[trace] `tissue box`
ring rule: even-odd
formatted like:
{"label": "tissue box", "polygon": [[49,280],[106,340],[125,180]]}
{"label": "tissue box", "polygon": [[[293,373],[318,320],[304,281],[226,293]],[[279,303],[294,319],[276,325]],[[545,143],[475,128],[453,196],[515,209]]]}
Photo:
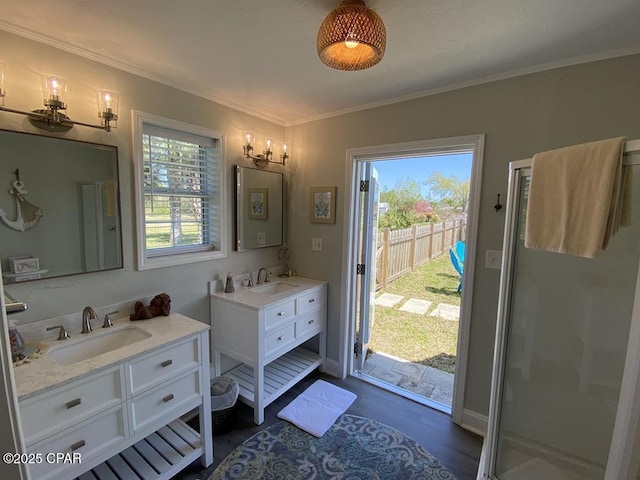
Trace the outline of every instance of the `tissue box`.
{"label": "tissue box", "polygon": [[36,272],[40,270],[39,259],[38,257],[28,256],[23,256],[19,257],[9,257],[9,264],[11,272],[18,274],[24,274],[32,272]]}

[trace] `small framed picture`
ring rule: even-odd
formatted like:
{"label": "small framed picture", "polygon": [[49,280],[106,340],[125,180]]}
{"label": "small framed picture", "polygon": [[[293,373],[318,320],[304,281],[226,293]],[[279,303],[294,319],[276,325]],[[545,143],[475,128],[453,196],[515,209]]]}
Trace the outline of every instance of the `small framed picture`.
{"label": "small framed picture", "polygon": [[310,187],[310,193],[309,220],[313,223],[335,223],[335,215],[336,195],[337,187],[326,186],[328,187]]}
{"label": "small framed picture", "polygon": [[248,216],[250,219],[267,220],[268,216],[268,188],[248,188]]}

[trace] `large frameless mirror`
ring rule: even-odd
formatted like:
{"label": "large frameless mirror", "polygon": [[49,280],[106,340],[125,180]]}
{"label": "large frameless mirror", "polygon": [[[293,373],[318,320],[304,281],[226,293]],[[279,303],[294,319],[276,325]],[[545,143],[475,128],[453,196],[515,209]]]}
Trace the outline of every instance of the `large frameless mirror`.
{"label": "large frameless mirror", "polygon": [[0,130],[0,255],[4,283],[9,284],[54,277],[123,268],[118,177],[118,147],[11,131]]}

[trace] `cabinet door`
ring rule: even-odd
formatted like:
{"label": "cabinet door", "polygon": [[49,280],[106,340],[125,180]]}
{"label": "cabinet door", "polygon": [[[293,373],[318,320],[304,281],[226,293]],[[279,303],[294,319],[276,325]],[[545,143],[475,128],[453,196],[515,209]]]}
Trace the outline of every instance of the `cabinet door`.
{"label": "cabinet door", "polygon": [[[73,460],[73,454],[79,454],[82,463],[88,463],[93,457],[125,440],[126,436],[125,432],[122,405],[105,413],[92,418],[45,440],[32,445],[27,449],[29,453],[43,453],[43,462],[29,466],[32,479],[44,480],[57,477],[64,470],[80,463]],[[57,454],[55,453],[66,454],[65,461],[48,462],[47,453]]]}
{"label": "cabinet door", "polygon": [[19,403],[22,423],[26,444],[29,445],[87,418],[91,417],[116,405],[120,405],[124,398],[122,390],[121,371],[118,367],[76,382],[51,390]]}
{"label": "cabinet door", "polygon": [[135,395],[154,386],[158,385],[199,365],[199,357],[198,338],[196,337],[157,352],[144,356],[129,363],[130,387],[132,395]]}
{"label": "cabinet door", "polygon": [[201,391],[199,377],[201,371],[198,370],[180,377],[176,380],[135,397],[131,400],[131,416],[133,427],[133,432],[137,433],[154,422],[166,423],[163,419],[172,419],[182,414],[187,410],[200,403]]}
{"label": "cabinet door", "polygon": [[290,319],[295,316],[295,299],[291,299],[291,300],[265,309],[265,328],[268,329]]}
{"label": "cabinet door", "polygon": [[300,295],[298,302],[298,315],[302,315],[309,312],[316,310],[320,308],[324,305],[325,301],[324,288],[320,288],[312,291],[305,294]]}
{"label": "cabinet door", "polygon": [[282,349],[285,349],[295,338],[295,323],[292,322],[271,332],[265,336],[265,355],[268,356]]}

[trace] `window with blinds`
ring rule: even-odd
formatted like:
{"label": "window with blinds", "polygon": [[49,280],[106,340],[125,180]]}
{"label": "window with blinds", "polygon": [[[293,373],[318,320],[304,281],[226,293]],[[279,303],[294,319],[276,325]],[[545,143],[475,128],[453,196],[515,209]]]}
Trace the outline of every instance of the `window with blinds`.
{"label": "window with blinds", "polygon": [[[138,154],[140,158],[138,187],[142,191],[137,200],[143,204],[138,209],[144,218],[142,228],[144,233],[138,237],[144,243],[144,256],[139,263],[145,268],[152,268],[154,263],[158,266],[196,261],[202,257],[188,258],[190,254],[201,252],[221,252],[221,217],[222,185],[220,180],[221,164],[220,138],[212,135],[205,136],[181,129],[169,128],[157,121],[150,123],[143,118],[140,123]],[[171,256],[180,256],[180,261],[166,260]],[[171,122],[174,128],[178,122]]]}

